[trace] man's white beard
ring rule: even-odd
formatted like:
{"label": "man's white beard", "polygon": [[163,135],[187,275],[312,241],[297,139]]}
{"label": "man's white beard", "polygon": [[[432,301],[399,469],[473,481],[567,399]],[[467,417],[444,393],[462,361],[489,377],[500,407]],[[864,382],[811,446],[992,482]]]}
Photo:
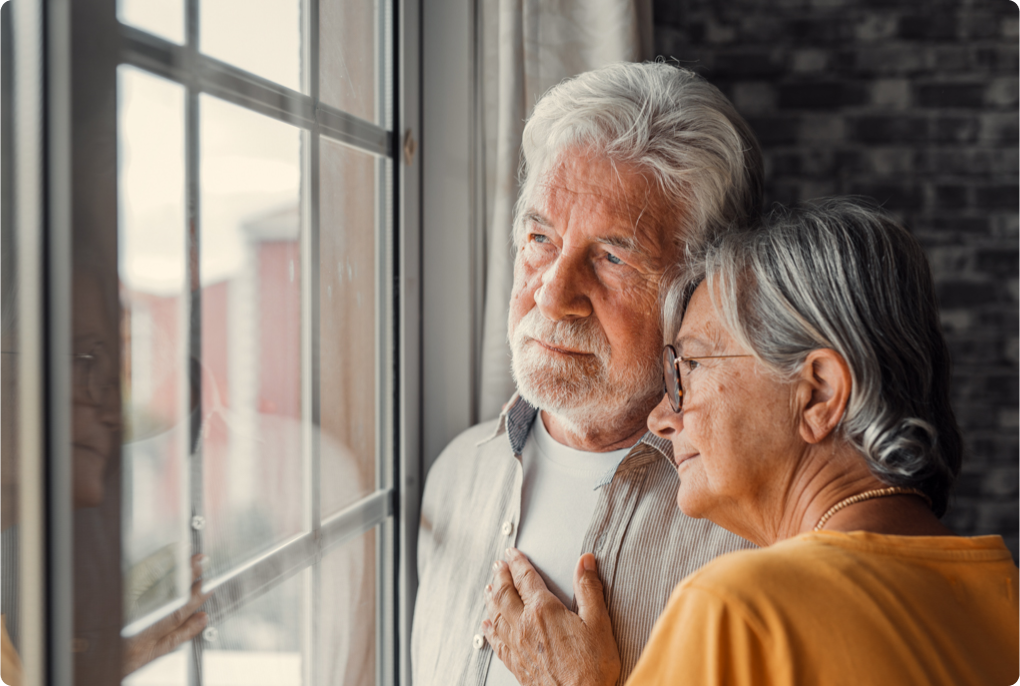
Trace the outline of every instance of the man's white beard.
{"label": "man's white beard", "polygon": [[[619,368],[623,360],[617,360],[615,371],[611,364],[611,348],[603,330],[596,320],[589,317],[577,320],[553,322],[543,317],[537,307],[531,310],[513,327],[509,337],[512,354],[511,370],[519,392],[529,403],[552,414],[563,423],[568,431],[579,436],[606,432],[633,420],[632,413],[662,392],[661,370],[657,359],[636,360],[627,368]],[[583,356],[571,356],[554,353],[539,345],[536,340],[558,347],[591,354]]]}

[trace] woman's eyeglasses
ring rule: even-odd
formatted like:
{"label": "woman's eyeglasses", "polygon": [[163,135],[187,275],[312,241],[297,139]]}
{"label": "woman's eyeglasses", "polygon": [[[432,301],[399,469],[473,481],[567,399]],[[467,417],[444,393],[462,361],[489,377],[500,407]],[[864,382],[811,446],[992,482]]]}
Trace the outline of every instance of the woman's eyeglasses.
{"label": "woman's eyeglasses", "polygon": [[681,380],[680,362],[697,361],[705,359],[735,358],[742,357],[752,357],[752,355],[715,355],[692,357],[680,357],[672,345],[666,345],[663,350],[662,357],[664,385],[664,391],[669,400],[672,409],[676,412],[680,412],[683,407],[684,392]]}
{"label": "woman's eyeglasses", "polygon": [[[106,400],[110,391],[116,386],[116,379],[113,365],[113,361],[103,345],[99,344],[88,353],[72,353],[72,379],[73,401],[79,403],[101,406]],[[18,351],[2,351],[2,355],[11,356],[19,355]],[[13,370],[18,370],[16,365]]]}

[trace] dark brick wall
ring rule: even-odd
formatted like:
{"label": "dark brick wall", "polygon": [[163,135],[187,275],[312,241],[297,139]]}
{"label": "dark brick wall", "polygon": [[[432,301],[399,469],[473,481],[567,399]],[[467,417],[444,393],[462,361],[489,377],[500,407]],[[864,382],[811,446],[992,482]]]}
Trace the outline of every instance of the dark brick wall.
{"label": "dark brick wall", "polygon": [[966,439],[967,456],[946,523],[963,535],[999,533],[1018,555],[1018,205],[1018,8],[1009,0],[655,0],[656,53],[693,69],[724,90],[754,127],[766,152],[767,202],[789,203],[826,195],[860,194],[873,197],[905,222],[926,247],[934,272],[946,335],[953,353],[955,409]]}

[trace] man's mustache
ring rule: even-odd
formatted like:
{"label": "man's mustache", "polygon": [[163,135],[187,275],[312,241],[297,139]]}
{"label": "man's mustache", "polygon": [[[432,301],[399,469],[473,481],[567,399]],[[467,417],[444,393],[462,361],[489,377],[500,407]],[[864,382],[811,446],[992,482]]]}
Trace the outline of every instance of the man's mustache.
{"label": "man's mustache", "polygon": [[590,317],[575,320],[554,322],[543,317],[536,307],[530,311],[518,322],[514,332],[515,343],[520,344],[525,337],[535,339],[549,345],[594,355],[601,360],[608,360],[610,351],[609,343],[604,332],[595,320]]}

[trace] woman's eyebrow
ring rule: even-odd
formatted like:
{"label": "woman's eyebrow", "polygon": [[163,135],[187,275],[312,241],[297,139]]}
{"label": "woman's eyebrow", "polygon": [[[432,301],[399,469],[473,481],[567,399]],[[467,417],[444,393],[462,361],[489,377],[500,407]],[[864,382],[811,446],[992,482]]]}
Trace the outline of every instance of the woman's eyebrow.
{"label": "woman's eyebrow", "polygon": [[681,357],[684,356],[684,350],[693,348],[696,355],[699,350],[704,351],[709,349],[707,342],[703,339],[696,336],[681,336],[676,341],[676,348],[678,353]]}

